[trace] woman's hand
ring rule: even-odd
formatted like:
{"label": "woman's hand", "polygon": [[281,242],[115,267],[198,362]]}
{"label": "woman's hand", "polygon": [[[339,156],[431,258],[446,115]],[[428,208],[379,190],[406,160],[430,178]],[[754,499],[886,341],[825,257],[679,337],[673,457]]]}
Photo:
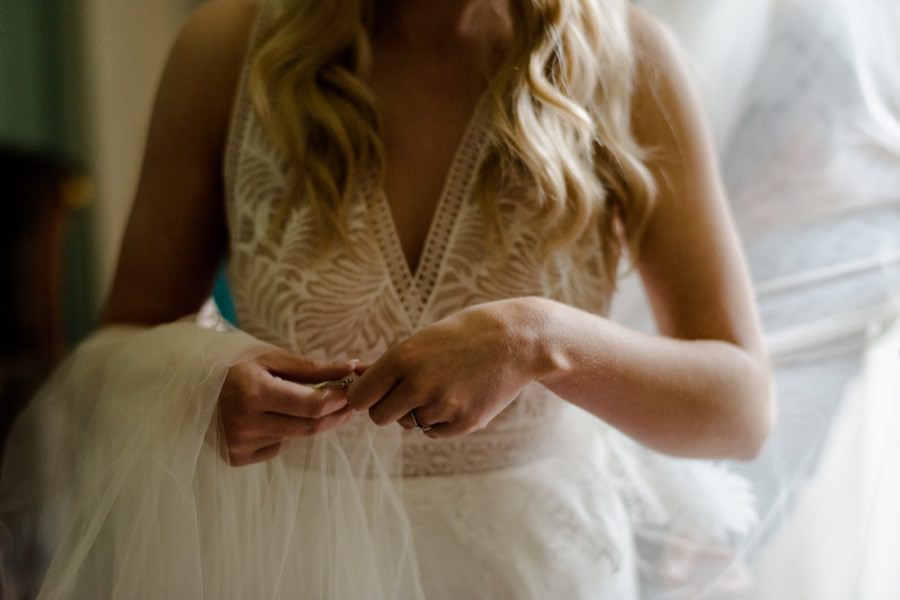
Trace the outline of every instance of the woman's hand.
{"label": "woman's hand", "polygon": [[359,362],[329,364],[308,359],[283,350],[275,350],[252,360],[230,367],[219,397],[219,413],[227,447],[227,458],[232,466],[243,466],[271,459],[277,454],[284,438],[314,435],[344,424],[353,414],[347,403],[346,391],[342,389],[314,389],[308,385],[343,378],[353,373]]}
{"label": "woman's hand", "polygon": [[533,311],[514,299],[494,302],[467,308],[424,329],[392,347],[349,387],[348,398],[350,406],[356,411],[367,410],[375,424],[384,425],[397,421],[406,429],[415,427],[409,412],[415,410],[416,419],[430,437],[439,438],[465,435],[483,428],[498,414],[512,402],[522,388],[536,378],[540,362],[534,341],[538,338]]}

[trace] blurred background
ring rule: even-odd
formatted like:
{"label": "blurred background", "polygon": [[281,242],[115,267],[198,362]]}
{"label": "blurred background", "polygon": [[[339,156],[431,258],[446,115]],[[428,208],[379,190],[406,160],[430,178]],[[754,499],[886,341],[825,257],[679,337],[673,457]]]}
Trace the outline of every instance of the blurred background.
{"label": "blurred background", "polygon": [[91,185],[82,187],[77,209],[70,212],[65,233],[65,267],[62,271],[64,323],[65,336],[71,343],[85,334],[109,283],[136,179],[154,91],[166,53],[184,17],[196,2],[185,0],[159,0],[137,3],[103,0],[4,0],[0,5],[0,144],[7,152],[21,152],[64,167],[87,177]]}
{"label": "blurred background", "polygon": [[[771,527],[762,537],[771,538],[790,519],[785,490],[798,490],[815,478],[847,410],[864,406],[883,428],[859,434],[882,441],[842,456],[852,469],[867,465],[882,504],[891,497],[900,505],[900,476],[887,480],[883,459],[900,453],[900,413],[883,411],[900,404],[899,388],[883,382],[874,391],[889,400],[875,404],[847,394],[848,387],[866,373],[871,345],[900,318],[900,5],[892,0],[644,0],[638,3],[657,13],[682,40],[708,111],[734,213],[752,272],[776,374],[781,413],[779,426],[764,456],[753,464],[737,466],[755,479]],[[88,332],[110,283],[137,176],[155,87],[171,41],[196,0],[0,0],[0,171],[4,178],[3,262],[0,272],[4,288],[0,317],[3,343],[0,378],[4,427],[22,401],[61,356]],[[653,329],[637,281],[625,281],[613,317],[634,327]],[[826,585],[814,592],[765,598],[898,598],[883,587],[845,596]],[[881,547],[879,555],[899,555],[900,525],[888,519],[894,544]],[[899,371],[898,342],[890,342],[888,368]],[[868,496],[860,500],[859,511],[871,514],[877,502]]]}

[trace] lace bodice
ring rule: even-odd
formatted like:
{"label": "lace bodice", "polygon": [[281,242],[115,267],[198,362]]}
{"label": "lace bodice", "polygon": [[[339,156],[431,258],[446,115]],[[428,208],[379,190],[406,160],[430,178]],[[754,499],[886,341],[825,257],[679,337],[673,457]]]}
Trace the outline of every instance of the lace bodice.
{"label": "lace bodice", "polygon": [[[574,250],[546,265],[538,253],[540,235],[534,226],[538,206],[524,188],[497,198],[502,222],[512,253],[504,253],[487,242],[489,225],[471,191],[491,133],[491,116],[484,98],[477,106],[454,157],[428,233],[417,270],[411,273],[402,251],[389,204],[374,177],[366,178],[346,217],[351,244],[334,248],[324,260],[317,260],[315,220],[305,200],[289,195],[288,166],[266,135],[249,102],[244,81],[238,92],[226,157],[227,216],[230,233],[230,260],[228,272],[240,327],[255,337],[315,358],[376,360],[387,348],[425,326],[469,305],[512,297],[543,296],[596,312],[606,311],[610,288],[604,274],[600,240],[588,235]],[[563,401],[538,384],[532,384],[483,431],[461,439],[433,440],[415,432],[404,433],[404,472],[409,475],[489,469],[540,454],[558,435],[553,426],[561,413]],[[275,236],[270,226],[278,205],[287,202],[296,204]],[[369,426],[364,414],[345,426],[350,433],[355,427]]]}

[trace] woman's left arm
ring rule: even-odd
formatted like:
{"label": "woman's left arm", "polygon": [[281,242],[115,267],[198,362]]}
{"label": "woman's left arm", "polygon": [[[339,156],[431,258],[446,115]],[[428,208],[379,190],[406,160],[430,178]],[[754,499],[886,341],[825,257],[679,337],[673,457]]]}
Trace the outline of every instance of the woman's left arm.
{"label": "woman's left arm", "polygon": [[727,204],[713,145],[677,46],[670,34],[644,13],[634,11],[633,28],[640,57],[632,126],[639,142],[653,152],[649,164],[659,187],[657,204],[644,236],[637,265],[662,336],[649,336],[620,327],[600,317],[545,300],[529,299],[542,331],[538,337],[551,368],[539,380],[562,397],[590,411],[650,447],[672,454],[694,457],[750,458],[756,455],[772,426],[775,413],[768,366],[750,279]]}

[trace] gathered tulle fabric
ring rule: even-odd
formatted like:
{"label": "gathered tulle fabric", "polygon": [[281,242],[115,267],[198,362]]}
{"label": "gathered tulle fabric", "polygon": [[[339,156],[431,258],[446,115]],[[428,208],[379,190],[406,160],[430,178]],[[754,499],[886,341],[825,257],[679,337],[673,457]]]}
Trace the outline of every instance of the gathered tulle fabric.
{"label": "gathered tulle fabric", "polygon": [[[206,330],[189,321],[147,329],[121,328],[102,330],[83,343],[38,395],[10,442],[2,495],[3,522],[10,528],[4,560],[10,571],[45,552],[49,562],[39,598],[421,598],[410,527],[395,476],[400,437],[394,431],[372,428],[351,447],[326,434],[307,445],[302,464],[293,463],[291,452],[261,465],[236,470],[225,462],[215,414],[218,394],[229,366],[273,348],[241,332]],[[34,590],[6,589],[4,597],[33,594]],[[7,583],[23,579],[8,572]]]}

